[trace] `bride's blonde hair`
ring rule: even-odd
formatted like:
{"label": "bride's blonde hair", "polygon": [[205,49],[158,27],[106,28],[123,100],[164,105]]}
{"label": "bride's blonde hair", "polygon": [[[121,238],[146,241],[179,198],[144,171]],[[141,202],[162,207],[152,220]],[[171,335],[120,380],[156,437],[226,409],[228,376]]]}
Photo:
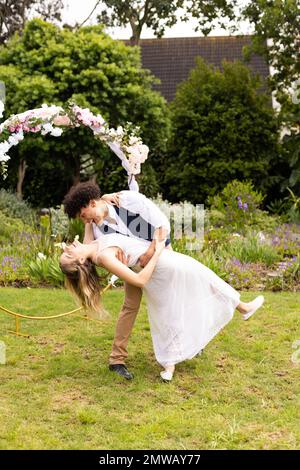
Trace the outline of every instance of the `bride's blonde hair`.
{"label": "bride's blonde hair", "polygon": [[97,313],[98,318],[105,319],[107,315],[100,302],[101,298],[100,291],[101,288],[100,279],[95,266],[89,258],[84,263],[80,263],[77,260],[65,261],[63,254],[60,259],[60,267],[65,276],[65,286],[71,293],[79,303],[87,312],[91,316],[95,316]]}

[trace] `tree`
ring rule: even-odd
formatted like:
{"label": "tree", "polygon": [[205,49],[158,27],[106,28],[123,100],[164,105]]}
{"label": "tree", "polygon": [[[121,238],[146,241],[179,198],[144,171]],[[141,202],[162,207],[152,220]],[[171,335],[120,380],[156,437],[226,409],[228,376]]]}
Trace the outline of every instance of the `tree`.
{"label": "tree", "polygon": [[141,36],[142,29],[146,26],[153,29],[154,33],[157,37],[162,37],[166,27],[172,27],[178,20],[178,15],[180,15],[182,20],[187,21],[190,15],[199,18],[199,29],[206,34],[210,31],[214,20],[228,16],[232,19],[233,10],[236,0],[178,0],[174,1],[164,0],[104,0],[96,3],[105,5],[107,8],[98,16],[98,20],[108,26],[125,26],[130,25],[132,32],[131,40],[132,44],[138,44]]}
{"label": "tree", "polygon": [[249,3],[242,11],[242,16],[250,21],[254,28],[253,44],[246,52],[248,56],[254,52],[263,55],[271,66],[273,72],[269,78],[269,85],[280,107],[278,111],[278,117],[284,134],[281,149],[282,157],[277,171],[281,177],[278,183],[278,194],[282,196],[289,196],[288,187],[300,195],[300,157],[299,150],[300,128],[300,57],[299,53],[300,47],[300,7],[299,0],[259,0]]}
{"label": "tree", "polygon": [[277,176],[273,172],[273,167],[278,158],[277,127],[269,96],[259,93],[260,81],[258,77],[252,76],[248,68],[240,63],[223,63],[223,71],[216,70],[199,58],[187,81],[180,85],[172,105],[172,137],[170,142],[169,157],[166,163],[164,185],[164,196],[171,201],[188,200],[194,203],[206,203],[209,197],[223,189],[226,184],[233,179],[244,180],[252,179],[256,187],[265,193],[272,185]]}
{"label": "tree", "polygon": [[[142,139],[151,148],[147,163],[143,166],[146,174],[148,168],[151,176],[151,167],[165,147],[169,132],[169,118],[166,103],[159,93],[152,90],[153,79],[148,72],[142,69],[139,52],[136,48],[127,47],[121,42],[112,40],[103,30],[102,26],[84,27],[75,32],[35,19],[27,23],[22,36],[14,36],[5,47],[0,48],[0,79],[6,83],[6,102],[5,117],[40,106],[45,102],[49,104],[65,105],[69,99],[75,101],[82,107],[88,107],[97,114],[101,113],[110,126],[116,127],[130,121],[135,125],[139,125]],[[81,178],[96,177],[103,191],[108,192],[127,187],[126,174],[116,156],[105,146],[95,139],[89,130],[83,128],[67,129],[60,138],[36,135],[27,136],[22,143],[12,149],[5,186],[11,188],[16,188],[18,171],[21,178],[26,169],[23,191],[24,196],[37,206],[59,204],[70,186]]]}
{"label": "tree", "polygon": [[280,102],[281,94],[289,90],[291,86],[300,76],[300,60],[299,56],[300,40],[300,7],[299,0],[258,0],[254,2],[249,2],[242,11],[242,17],[250,22],[254,28],[253,44],[249,52],[257,52],[264,56],[269,64],[273,67],[274,73],[270,78],[271,89],[275,91],[277,98]]}
{"label": "tree", "polygon": [[64,5],[62,0],[1,0],[0,5],[0,43],[4,43],[9,38],[16,32],[20,32],[24,29],[26,21],[33,16],[37,16],[48,21],[61,21],[61,11]]}
{"label": "tree", "polygon": [[195,31],[201,31],[205,35],[209,34],[216,24],[225,29],[229,29],[230,21],[234,21],[236,18],[236,8],[240,0],[192,0],[187,2],[186,9],[187,14],[184,19],[186,22],[190,16],[198,20],[198,24],[195,29]]}

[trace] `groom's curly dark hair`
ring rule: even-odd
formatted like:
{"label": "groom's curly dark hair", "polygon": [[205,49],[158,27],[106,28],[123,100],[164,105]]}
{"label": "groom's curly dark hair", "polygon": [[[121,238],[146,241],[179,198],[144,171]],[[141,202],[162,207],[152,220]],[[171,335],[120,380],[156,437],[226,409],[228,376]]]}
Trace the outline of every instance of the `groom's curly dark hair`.
{"label": "groom's curly dark hair", "polygon": [[88,181],[88,182],[79,183],[71,187],[71,188],[64,198],[63,203],[65,212],[69,218],[76,218],[80,212],[83,207],[87,207],[90,201],[94,199],[97,200],[101,198],[101,192],[99,187],[97,184]]}

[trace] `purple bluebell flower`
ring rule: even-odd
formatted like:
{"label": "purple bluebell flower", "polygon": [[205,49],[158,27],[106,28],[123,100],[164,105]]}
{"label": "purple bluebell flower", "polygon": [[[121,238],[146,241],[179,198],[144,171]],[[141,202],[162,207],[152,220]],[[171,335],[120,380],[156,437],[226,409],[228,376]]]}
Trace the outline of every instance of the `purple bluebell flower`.
{"label": "purple bluebell flower", "polygon": [[234,264],[237,266],[241,266],[241,263],[239,259],[238,261],[238,259],[234,257],[235,258],[232,258],[233,265]]}

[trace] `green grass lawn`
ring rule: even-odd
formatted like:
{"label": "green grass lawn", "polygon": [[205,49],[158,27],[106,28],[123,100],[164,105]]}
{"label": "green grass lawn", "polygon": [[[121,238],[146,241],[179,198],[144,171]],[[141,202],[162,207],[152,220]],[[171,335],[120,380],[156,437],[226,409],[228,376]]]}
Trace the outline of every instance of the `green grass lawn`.
{"label": "green grass lawn", "polygon": [[[21,321],[22,332],[32,334],[29,339],[13,336],[7,331],[14,328],[14,318],[0,312],[0,340],[6,343],[7,363],[0,366],[0,449],[246,449],[300,449],[300,405],[299,386],[300,366],[291,361],[293,341],[300,339],[300,293],[265,293],[266,304],[249,322],[242,322],[237,311],[234,319],[207,347],[203,355],[179,365],[173,382],[169,384],[162,383],[159,378],[160,367],[154,357],[145,306],[140,311],[130,343],[128,365],[135,375],[133,382],[126,382],[108,370],[107,363],[113,337],[115,320],[123,299],[123,291],[117,290],[105,294],[104,304],[111,313],[113,319],[107,323],[88,321],[74,316],[48,321]],[[73,308],[75,304],[65,290],[0,288],[0,304],[25,314],[48,315],[64,312]],[[246,292],[241,300],[250,300],[257,293]]]}

